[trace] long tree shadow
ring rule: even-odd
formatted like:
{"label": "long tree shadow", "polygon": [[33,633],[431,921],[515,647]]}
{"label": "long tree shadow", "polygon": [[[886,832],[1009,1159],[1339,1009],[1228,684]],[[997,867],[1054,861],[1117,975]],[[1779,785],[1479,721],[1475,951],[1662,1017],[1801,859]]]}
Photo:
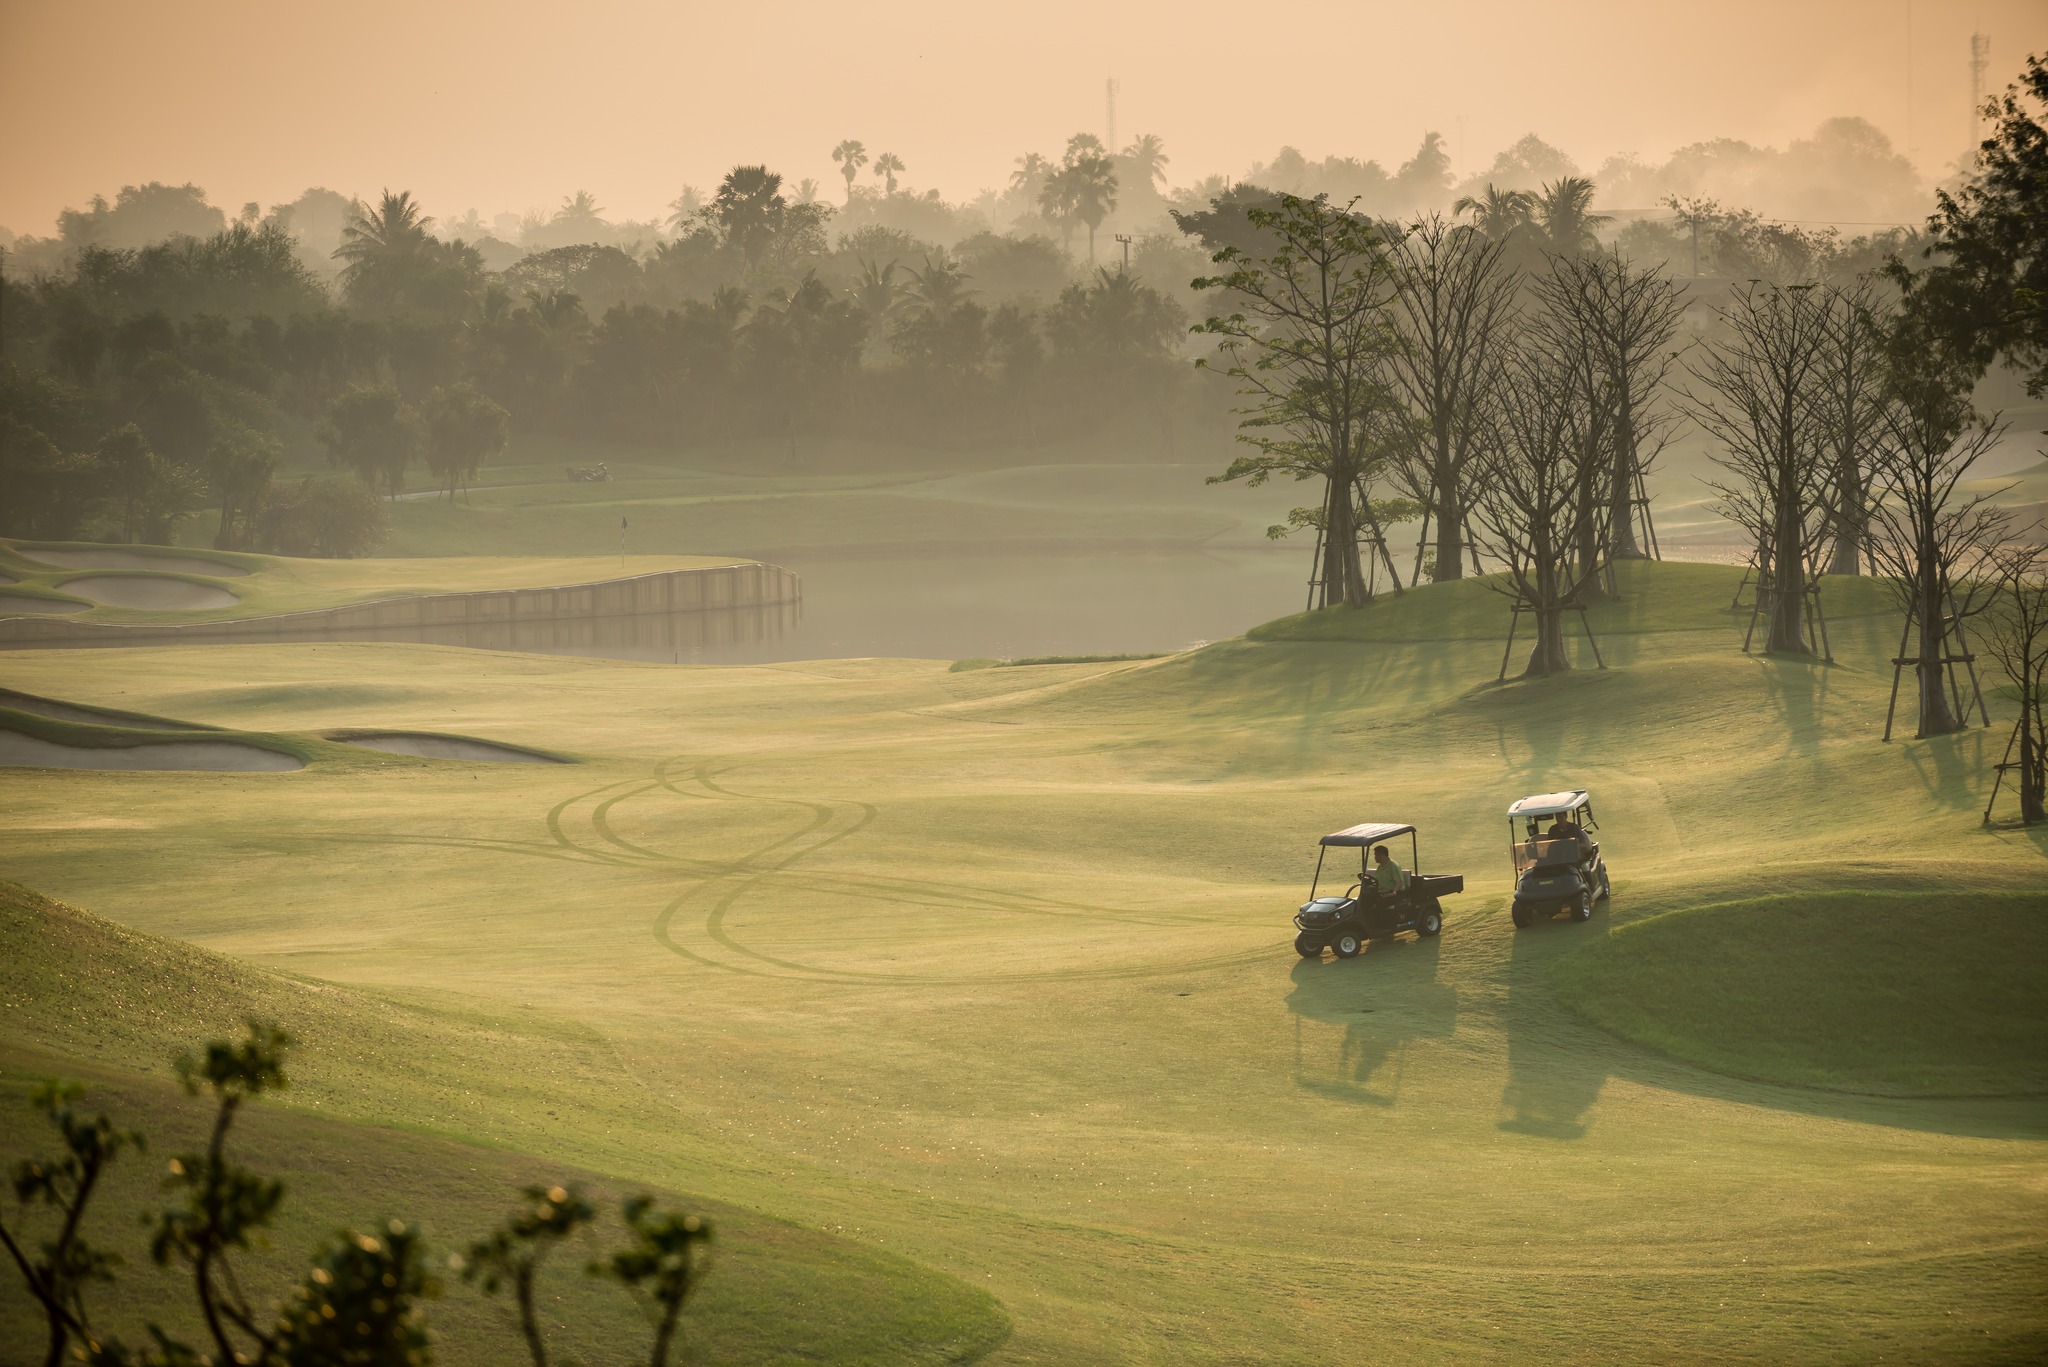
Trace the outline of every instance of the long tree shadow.
{"label": "long tree shadow", "polygon": [[1455,1030],[1457,991],[1438,977],[1440,939],[1376,941],[1361,957],[1350,961],[1318,958],[1299,962],[1291,974],[1295,985],[1286,1002],[1295,1019],[1293,1079],[1300,1088],[1339,1100],[1388,1108],[1398,1104],[1409,1061],[1409,1045],[1416,1040],[1448,1038]]}
{"label": "long tree shadow", "polygon": [[1566,1014],[1547,988],[1547,965],[1585,942],[1587,935],[1601,933],[1609,904],[1597,902],[1592,923],[1578,923],[1561,916],[1512,932],[1506,996],[1500,1019],[1507,1038],[1508,1079],[1502,1097],[1501,1130],[1554,1139],[1578,1139],[1586,1134],[1586,1114],[1598,1098],[1610,1073],[1603,1060],[1585,1048],[1585,1028]]}

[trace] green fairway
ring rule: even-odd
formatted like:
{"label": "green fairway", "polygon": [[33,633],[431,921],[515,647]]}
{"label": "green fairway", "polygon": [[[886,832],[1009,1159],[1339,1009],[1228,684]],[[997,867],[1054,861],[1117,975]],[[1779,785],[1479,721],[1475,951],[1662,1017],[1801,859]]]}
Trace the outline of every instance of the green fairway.
{"label": "green fairway", "polygon": [[[24,692],[270,737],[309,758],[296,773],[6,772],[0,856],[10,878],[174,946],[87,921],[11,920],[0,1043],[9,1080],[63,1067],[154,1107],[166,1050],[259,1007],[305,1037],[298,1084],[269,1111],[314,1154],[372,1152],[445,1243],[481,1228],[528,1173],[688,1194],[720,1218],[732,1296],[772,1273],[806,1285],[822,1360],[891,1360],[881,1338],[988,1363],[1499,1360],[2016,1361],[2048,1353],[2048,1082],[2040,1071],[2042,836],[1978,825],[2003,726],[1924,742],[1879,742],[1898,621],[1869,586],[1829,586],[1835,665],[1744,656],[1734,570],[1639,565],[1594,624],[1610,669],[1496,686],[1507,609],[1480,584],[1435,588],[1166,658],[951,670],[947,662],[873,659],[708,669],[362,643],[21,652],[5,657],[5,684]],[[1321,833],[1362,820],[1415,821],[1425,870],[1466,875],[1439,940],[1376,943],[1355,961],[1300,960],[1289,945]],[[1590,923],[1509,927],[1505,806],[1519,795],[1588,787],[1616,881]],[[576,764],[508,765],[346,753],[321,737],[342,730],[433,731],[572,756]],[[325,1223],[385,1215],[271,1147]],[[453,1360],[499,1361],[512,1347],[491,1307],[449,1321]],[[1943,906],[1923,919],[1900,905],[1922,888]]]}

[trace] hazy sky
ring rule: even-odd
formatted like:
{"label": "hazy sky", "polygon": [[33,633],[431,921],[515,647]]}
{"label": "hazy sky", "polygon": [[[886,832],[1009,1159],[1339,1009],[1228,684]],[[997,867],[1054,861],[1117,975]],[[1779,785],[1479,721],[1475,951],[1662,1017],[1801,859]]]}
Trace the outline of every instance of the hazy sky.
{"label": "hazy sky", "polygon": [[1118,136],[1159,132],[1177,184],[1267,158],[1281,145],[1399,162],[1430,127],[1446,134],[1461,170],[1485,164],[1504,143],[1533,130],[1591,168],[1617,150],[1659,159],[1677,145],[1720,135],[1779,145],[1836,113],[1867,116],[1937,172],[1964,146],[1970,32],[1991,37],[1990,88],[2003,88],[2027,52],[2048,50],[2048,0],[1550,0],[1459,0],[1455,3],[1047,3],[996,6],[933,0],[725,5],[354,0],[349,4],[0,0],[0,116],[8,132],[0,225],[47,234],[59,209],[143,180],[197,181],[224,207],[288,200],[313,183],[354,195],[410,187],[438,215],[551,207],[575,189],[591,189],[613,217],[654,218],[686,182],[708,188],[733,162],[754,161],[839,189],[829,147],[846,136],[903,158],[906,184],[961,199],[1000,182],[1021,151],[1056,152],[1077,128],[1103,132],[1105,77],[1119,78]]}

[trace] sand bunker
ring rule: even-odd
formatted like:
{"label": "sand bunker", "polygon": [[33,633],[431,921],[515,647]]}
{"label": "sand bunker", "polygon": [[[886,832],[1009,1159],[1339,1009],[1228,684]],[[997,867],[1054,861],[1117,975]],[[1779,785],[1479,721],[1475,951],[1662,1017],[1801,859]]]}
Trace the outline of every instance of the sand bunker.
{"label": "sand bunker", "polygon": [[0,615],[31,614],[63,614],[81,611],[85,605],[23,594],[0,592]]}
{"label": "sand bunker", "polygon": [[341,743],[391,753],[431,758],[492,762],[529,763],[562,763],[558,759],[519,748],[470,739],[413,733],[378,733],[330,737]]}
{"label": "sand bunker", "polygon": [[240,601],[236,595],[222,588],[165,577],[108,574],[83,577],[65,582],[60,589],[108,606],[143,609],[192,610],[231,606]]}
{"label": "sand bunker", "polygon": [[304,764],[293,756],[244,744],[209,740],[180,741],[111,748],[78,747],[59,744],[12,731],[0,730],[0,765],[103,770],[191,770],[245,772],[278,772],[302,769]]}
{"label": "sand bunker", "polygon": [[95,548],[35,550],[18,552],[23,558],[65,568],[120,569],[196,574],[214,577],[242,577],[251,571],[239,566],[196,556],[102,547]]}

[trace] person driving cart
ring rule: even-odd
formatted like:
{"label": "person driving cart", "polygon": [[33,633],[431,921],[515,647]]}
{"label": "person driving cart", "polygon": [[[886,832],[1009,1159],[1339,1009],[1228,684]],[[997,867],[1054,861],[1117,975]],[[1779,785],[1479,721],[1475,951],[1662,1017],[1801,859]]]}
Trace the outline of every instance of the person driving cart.
{"label": "person driving cart", "polygon": [[1400,865],[1391,858],[1387,846],[1379,844],[1373,851],[1375,863],[1371,873],[1372,880],[1380,896],[1385,897],[1397,894],[1405,888],[1407,877]]}

